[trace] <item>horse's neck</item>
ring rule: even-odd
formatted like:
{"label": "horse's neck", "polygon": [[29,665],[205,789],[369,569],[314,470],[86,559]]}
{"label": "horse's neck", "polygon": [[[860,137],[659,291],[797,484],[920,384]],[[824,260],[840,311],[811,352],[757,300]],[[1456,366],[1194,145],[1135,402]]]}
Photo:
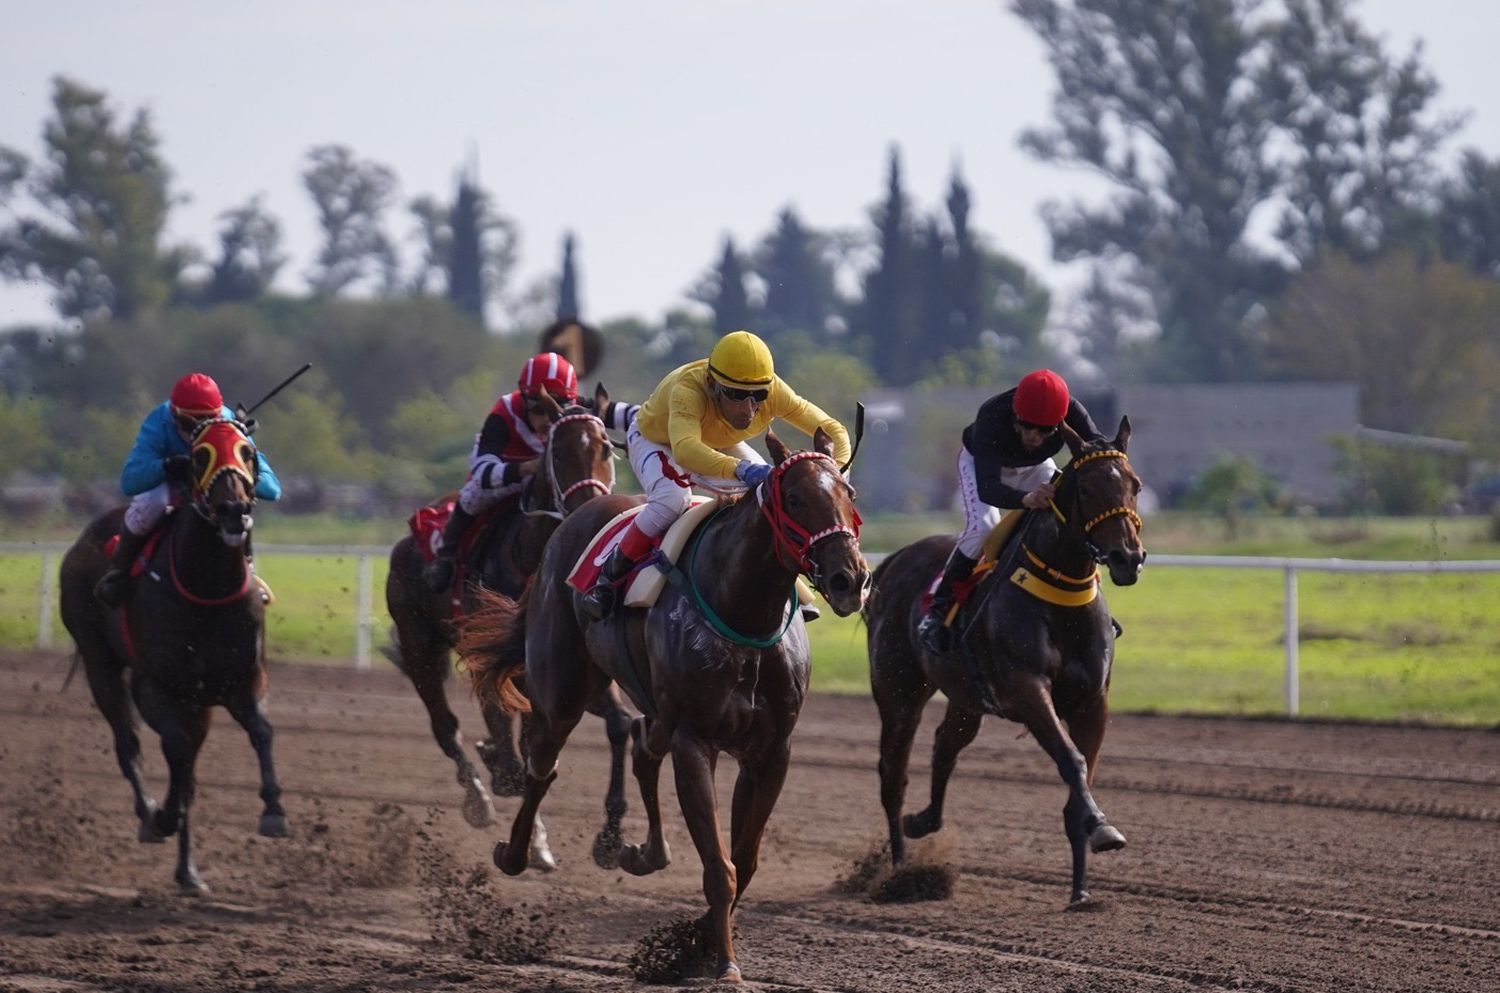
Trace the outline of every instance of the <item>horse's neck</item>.
{"label": "horse's neck", "polygon": [[753,636],[761,636],[780,628],[795,576],[777,557],[774,536],[752,493],[708,524],[695,560],[692,564],[693,580],[708,603],[732,629]]}
{"label": "horse's neck", "polygon": [[1019,555],[1022,544],[1049,566],[1067,575],[1080,576],[1088,573],[1092,564],[1092,559],[1084,543],[1069,531],[1069,526],[1062,521],[1049,509],[1030,514],[1025,526],[1019,532],[1018,540],[1012,543],[1013,555]]}
{"label": "horse's neck", "polygon": [[227,595],[244,583],[246,564],[243,546],[231,548],[219,535],[217,526],[207,520],[189,506],[182,506],[174,510],[169,529],[165,554],[170,556],[169,566],[180,584],[196,596],[211,597]]}

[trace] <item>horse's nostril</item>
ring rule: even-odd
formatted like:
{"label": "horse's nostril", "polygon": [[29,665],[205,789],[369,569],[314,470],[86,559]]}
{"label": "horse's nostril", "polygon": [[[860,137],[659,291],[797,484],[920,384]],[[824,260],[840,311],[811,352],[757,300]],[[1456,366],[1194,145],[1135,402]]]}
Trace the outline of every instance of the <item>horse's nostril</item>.
{"label": "horse's nostril", "polygon": [[828,585],[830,592],[841,595],[850,591],[853,587],[852,581],[846,572],[841,571],[830,578]]}

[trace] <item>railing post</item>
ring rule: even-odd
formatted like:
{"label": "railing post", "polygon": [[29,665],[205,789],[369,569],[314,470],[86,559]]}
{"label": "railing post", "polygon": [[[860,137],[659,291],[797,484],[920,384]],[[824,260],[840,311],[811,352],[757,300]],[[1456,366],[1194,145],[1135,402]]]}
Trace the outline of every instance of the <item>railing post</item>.
{"label": "railing post", "polygon": [[1298,623],[1298,603],[1297,576],[1295,567],[1289,566],[1285,569],[1285,604],[1284,609],[1285,625],[1285,696],[1287,713],[1293,717],[1299,712],[1299,689],[1298,658],[1300,637]]}
{"label": "railing post", "polygon": [[368,554],[360,554],[358,560],[358,574],[356,616],[356,656],[355,663],[358,670],[369,670],[371,666],[371,649],[373,618],[373,557]]}
{"label": "railing post", "polygon": [[38,649],[50,649],[53,644],[53,630],[52,619],[56,572],[56,553],[45,550],[42,555],[42,568],[38,611],[39,617],[38,622],[37,645]]}

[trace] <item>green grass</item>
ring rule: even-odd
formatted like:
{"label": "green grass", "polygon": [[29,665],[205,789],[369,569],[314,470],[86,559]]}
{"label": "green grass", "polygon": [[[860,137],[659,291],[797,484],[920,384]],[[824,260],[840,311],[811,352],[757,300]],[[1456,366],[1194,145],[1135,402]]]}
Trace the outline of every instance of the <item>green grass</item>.
{"label": "green grass", "polygon": [[[1300,711],[1304,716],[1500,725],[1500,610],[1500,574],[1338,574],[1299,572]],[[1127,589],[1105,585],[1105,595],[1127,632],[1120,642],[1111,699],[1116,710],[1264,714],[1284,714],[1283,573],[1279,571],[1149,565],[1140,583]],[[1500,558],[1490,522],[1478,519],[1328,521],[1279,518],[1247,521],[1232,538],[1218,520],[1165,515],[1152,521],[1145,535],[1154,552],[1394,559]],[[292,556],[261,552],[256,563],[279,595],[268,621],[268,650],[278,659],[344,664],[354,656],[358,564],[355,556]],[[865,630],[857,618],[837,618],[828,610],[810,629],[814,649],[813,688],[825,692],[868,693]],[[41,554],[0,554],[0,645],[26,648],[36,643]],[[356,522],[323,529],[302,518],[295,529],[276,529],[277,543],[386,543],[395,535],[388,523]],[[866,549],[882,550],[944,528],[946,517],[873,520],[863,534]],[[377,654],[390,626],[384,607],[385,556],[372,559],[375,666],[389,664]],[[67,635],[54,620],[54,645],[67,646]]]}

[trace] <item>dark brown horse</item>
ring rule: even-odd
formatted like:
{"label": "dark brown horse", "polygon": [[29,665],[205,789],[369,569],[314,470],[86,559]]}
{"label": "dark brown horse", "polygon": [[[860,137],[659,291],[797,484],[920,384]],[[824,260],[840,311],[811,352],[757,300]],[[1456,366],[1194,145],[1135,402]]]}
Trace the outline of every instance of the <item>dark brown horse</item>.
{"label": "dark brown horse", "polygon": [[[544,456],[520,509],[477,538],[468,568],[471,579],[461,592],[465,613],[474,609],[481,586],[518,598],[541,558],[543,546],[561,521],[587,501],[611,490],[614,484],[613,448],[602,421],[584,407],[560,408],[545,392],[539,397],[552,423]],[[434,594],[423,578],[424,557],[414,537],[407,535],[392,550],[386,588],[387,607],[394,623],[391,659],[411,680],[429,713],[432,732],[443,752],[455,763],[458,783],[465,789],[464,816],[476,828],[495,823],[494,802],[464,748],[457,718],[448,703],[444,686],[452,668],[449,654],[458,634],[450,615],[450,593]],[[616,849],[624,810],[624,751],[630,719],[608,687],[594,703],[594,711],[604,717],[614,756],[602,846]],[[501,795],[516,795],[521,779],[521,762],[514,749],[510,718],[499,708],[481,700],[481,710],[491,738],[478,744],[479,753],[491,774],[491,787]],[[595,391],[593,411],[607,410],[609,395],[601,385]],[[542,842],[536,855],[542,863],[550,859]]]}
{"label": "dark brown horse", "polygon": [[[558,755],[594,693],[614,679],[646,715],[632,724],[633,763],[648,821],[648,839],[620,850],[620,865],[637,876],[661,869],[671,861],[658,806],[660,762],[671,752],[682,811],[700,858],[721,979],[739,978],[731,937],[732,913],[756,869],[762,835],[787,773],[791,735],[807,690],[810,646],[794,593],[795,577],[806,573],[840,616],[859,610],[869,582],[858,544],[854,493],[832,459],[833,443],[821,429],[814,437],[814,451],[790,454],[771,432],[765,437],[776,467],[757,493],[724,505],[698,529],[683,557],[682,572],[649,609],[618,610],[602,621],[589,620],[564,578],[600,527],[640,498],[611,496],[592,501],[561,524],[545,552],[534,584],[520,605],[496,597],[468,623],[460,645],[481,696],[517,708],[514,681],[523,674],[532,715],[524,799],[508,838],[495,846],[495,863],[509,875],[525,869],[533,818],[555,775]],[[721,750],[739,760],[728,851],[722,844],[713,773]]]}
{"label": "dark brown horse", "polygon": [[[140,841],[158,842],[175,833],[178,837],[177,883],[187,892],[207,890],[193,860],[189,814],[195,791],[194,764],[209,727],[210,707],[223,706],[245,729],[259,759],[263,808],[258,830],[263,836],[286,837],[290,833],[272,760],[272,730],[263,705],[267,682],[263,653],[263,604],[246,557],[254,500],[255,452],[241,424],[228,420],[211,420],[196,430],[191,442],[192,474],[189,505],[172,513],[162,538],[149,553],[149,570],[134,580],[126,602],[116,611],[97,602],[91,591],[110,563],[102,547],[120,529],[123,507],[92,521],[65,556],[60,571],[60,616],[76,643],[94,700],[112,728],[118,765],[132,787]],[[171,777],[166,799],[159,809],[142,784],[136,710],[159,735]]]}
{"label": "dark brown horse", "polygon": [[[899,864],[904,856],[904,837],[919,838],[940,829],[946,788],[959,752],[974,739],[986,713],[1021,722],[1053,760],[1070,792],[1062,816],[1072,852],[1072,907],[1086,903],[1086,853],[1123,848],[1125,837],[1106,821],[1090,790],[1106,726],[1115,632],[1097,577],[1097,564],[1105,564],[1115,585],[1135,584],[1145,559],[1136,504],[1141,484],[1125,456],[1131,427],[1124,417],[1112,442],[1087,446],[1065,424],[1061,427],[1073,457],[1059,476],[1052,511],[1029,511],[997,557],[997,566],[978,586],[955,623],[958,649],[942,656],[921,651],[916,635],[923,594],[954,546],[951,536],[928,537],[893,554],[876,569],[872,595],[865,611],[873,693],[882,719],[879,774],[893,860]],[[922,812],[901,818],[910,750],[924,705],[940,688],[950,702],[934,738],[930,805]]]}

